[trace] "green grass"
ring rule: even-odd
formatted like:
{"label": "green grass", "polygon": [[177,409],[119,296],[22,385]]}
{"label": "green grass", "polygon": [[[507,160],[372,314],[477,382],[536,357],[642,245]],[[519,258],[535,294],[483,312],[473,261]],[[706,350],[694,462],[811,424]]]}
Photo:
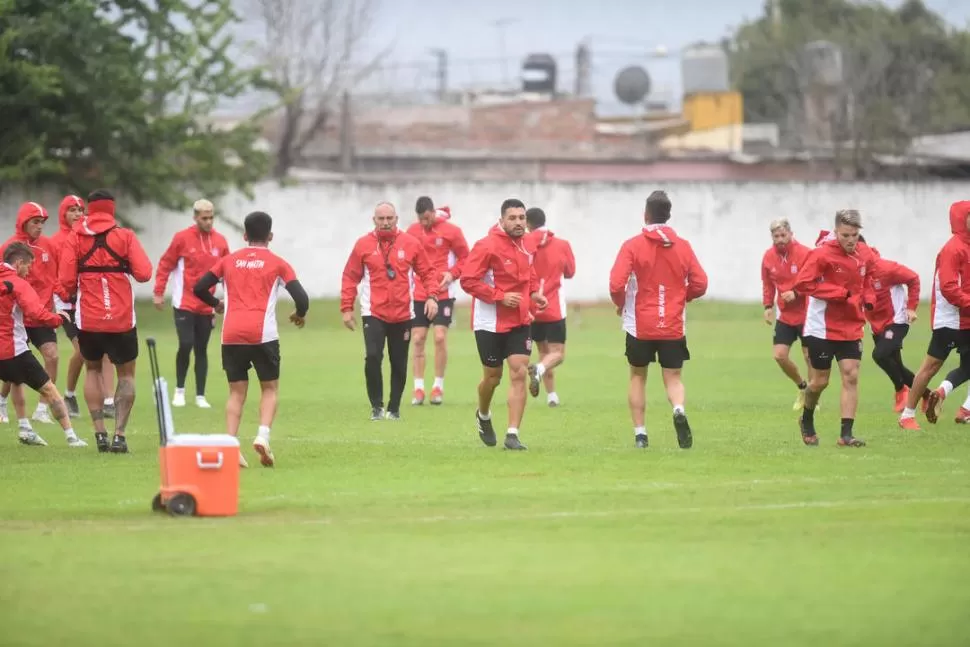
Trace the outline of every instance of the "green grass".
{"label": "green grass", "polygon": [[[870,442],[863,450],[838,449],[837,392],[825,393],[817,419],[823,445],[812,450],[800,444],[792,390],[770,359],[769,330],[759,321],[760,308],[710,304],[691,306],[689,333],[692,356],[685,373],[695,446],[679,451],[657,375],[651,377],[648,423],[651,449],[635,451],[625,400],[627,372],[617,320],[608,309],[585,309],[570,321],[568,354],[558,389],[565,405],[556,411],[530,400],[521,434],[530,451],[515,454],[481,446],[472,423],[479,366],[466,318],[455,326],[444,407],[404,407],[402,422],[371,423],[363,389],[363,339],[341,328],[334,303],[316,303],[305,331],[283,330],[284,369],[279,416],[272,435],[278,468],[260,469],[248,445],[255,431],[255,401],[247,405],[243,443],[253,468],[242,473],[240,514],[231,519],[175,519],[148,512],[159,481],[147,357],[143,357],[127,457],[66,448],[59,430],[43,427],[49,448],[19,447],[12,425],[0,442],[0,645],[30,645],[269,645],[967,645],[970,641],[970,432],[951,421],[963,389],[948,402],[945,421],[918,434],[897,431],[889,381],[869,359],[863,364],[857,434]],[[209,413],[188,408],[174,412],[181,432],[221,432],[225,387],[214,345]],[[141,338],[156,334],[170,381],[174,350],[171,317],[143,311]],[[918,322],[904,352],[915,369],[926,347],[927,323]],[[504,384],[494,410],[499,431],[504,423]],[[90,441],[89,422],[78,429]]]}

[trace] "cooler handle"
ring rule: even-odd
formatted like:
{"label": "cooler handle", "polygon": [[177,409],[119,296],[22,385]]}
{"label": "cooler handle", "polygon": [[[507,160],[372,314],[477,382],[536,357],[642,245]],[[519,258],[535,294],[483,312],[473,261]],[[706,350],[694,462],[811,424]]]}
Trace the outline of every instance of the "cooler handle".
{"label": "cooler handle", "polygon": [[[198,468],[203,469],[219,469],[223,466],[224,458],[223,452],[217,452],[217,460],[214,462],[206,462],[204,459],[203,452],[197,450],[196,455]],[[207,458],[212,456],[212,454],[207,454]]]}

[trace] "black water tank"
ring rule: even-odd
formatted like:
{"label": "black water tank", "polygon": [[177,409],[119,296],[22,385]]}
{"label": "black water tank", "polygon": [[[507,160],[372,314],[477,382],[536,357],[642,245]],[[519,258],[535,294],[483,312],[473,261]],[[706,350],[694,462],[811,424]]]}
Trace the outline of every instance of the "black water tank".
{"label": "black water tank", "polygon": [[528,92],[555,94],[557,67],[555,60],[551,55],[542,53],[527,55],[522,67],[523,91]]}

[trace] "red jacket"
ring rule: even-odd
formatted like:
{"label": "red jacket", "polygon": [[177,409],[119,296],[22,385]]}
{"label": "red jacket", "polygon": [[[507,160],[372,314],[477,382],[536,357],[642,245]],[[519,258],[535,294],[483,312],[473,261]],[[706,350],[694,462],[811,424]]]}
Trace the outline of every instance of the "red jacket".
{"label": "red jacket", "polygon": [[918,274],[909,268],[898,263],[882,258],[874,248],[870,248],[875,258],[871,273],[868,277],[868,289],[864,300],[868,308],[865,313],[873,334],[879,335],[894,324],[908,324],[906,310],[917,310],[920,294],[920,280]]}
{"label": "red jacket", "polygon": [[793,289],[797,275],[812,249],[792,239],[781,251],[773,244],[763,255],[761,271],[763,290],[763,304],[765,308],[775,305],[776,317],[779,322],[793,326],[801,327],[804,323],[807,304],[805,295],[797,295],[793,301],[786,303],[781,299],[781,294]]}
{"label": "red jacket", "polygon": [[[351,312],[360,287],[361,316],[372,316],[388,323],[398,323],[410,320],[414,315],[410,289],[409,274],[413,269],[427,293],[434,293],[440,281],[420,242],[405,232],[397,229],[390,233],[372,231],[358,239],[343,270],[340,312]],[[396,275],[392,280],[388,275],[388,264]]]}
{"label": "red jacket", "polygon": [[680,238],[672,228],[664,224],[652,224],[644,228],[641,234],[626,241],[621,247],[610,273],[609,288],[612,301],[618,307],[622,307],[623,330],[638,339],[661,340],[681,339],[686,335],[685,315],[687,303],[704,295],[707,290],[708,278],[688,241]]}
{"label": "red jacket", "polygon": [[[516,239],[508,235],[501,227],[495,226],[489,231],[488,235],[475,243],[464,263],[460,284],[463,291],[473,297],[472,308],[472,326],[474,330],[504,333],[516,328],[531,324],[533,319],[531,294],[539,289],[539,281],[534,265],[533,251],[526,237]],[[504,305],[500,301],[510,292],[520,293],[522,297],[517,307]]]}
{"label": "red jacket", "polygon": [[[39,204],[33,202],[23,203],[18,211],[15,234],[0,246],[0,258],[9,245],[14,242],[21,242],[28,245],[34,253],[34,260],[26,279],[27,283],[33,288],[36,297],[44,308],[51,312],[54,305],[53,299],[58,277],[58,256],[50,239],[42,235],[33,240],[29,239],[24,229],[28,221],[35,217],[41,217],[46,221],[48,217],[46,210]],[[41,321],[26,313],[23,325],[29,328],[45,326]]]}
{"label": "red jacket", "polygon": [[536,311],[535,320],[539,322],[553,322],[565,319],[567,314],[567,306],[562,286],[563,279],[571,279],[575,274],[576,264],[571,245],[564,239],[556,237],[553,232],[544,227],[528,233],[530,247],[535,249],[534,267],[544,295],[548,301],[548,305],[545,309]]}
{"label": "red jacket", "polygon": [[[152,278],[152,264],[133,231],[119,227],[114,217],[115,203],[109,200],[99,200],[89,204],[88,214],[76,222],[59,268],[59,296],[66,301],[76,297],[76,325],[81,331],[119,333],[133,329],[136,325],[134,294],[130,278],[144,284]],[[103,248],[93,249],[100,234],[111,252]]]}
{"label": "red jacket", "polygon": [[933,289],[931,300],[931,322],[933,330],[943,328],[965,330],[970,329],[970,234],[966,226],[967,215],[970,211],[970,201],[959,201],[951,205],[949,216],[952,236],[940,250],[936,258]]}
{"label": "red jacket", "polygon": [[[66,220],[67,212],[70,207],[76,206],[85,207],[85,201],[80,197],[76,195],[68,195],[63,198],[59,206],[58,214],[58,218],[59,227],[57,232],[50,236],[50,240],[58,260],[58,265],[60,265],[61,259],[68,245],[68,242],[72,232],[72,228]],[[74,308],[74,304],[69,302],[66,303],[58,296],[55,282],[54,302],[56,310],[70,310]]]}
{"label": "red jacket", "polygon": [[172,307],[203,315],[213,315],[213,308],[200,301],[193,293],[194,286],[222,257],[229,254],[228,243],[222,235],[214,230],[204,234],[195,224],[176,233],[157,265],[154,295],[163,297],[170,275],[172,280]]}
{"label": "red jacket", "polygon": [[[446,289],[437,293],[438,300],[455,298],[461,273],[461,264],[468,254],[469,250],[466,240],[460,228],[444,218],[438,217],[429,230],[419,222],[415,222],[408,228],[407,233],[422,243],[425,251],[434,269],[437,282],[439,283],[445,271],[451,272],[454,282]],[[413,287],[413,297],[415,301],[423,301],[427,299],[427,292],[421,281],[415,281]]]}
{"label": "red jacket", "polygon": [[871,273],[875,258],[867,246],[860,243],[851,255],[847,254],[834,238],[824,242],[810,253],[805,264],[798,273],[794,288],[797,294],[809,295],[803,334],[807,336],[836,341],[856,341],[862,339],[865,319],[863,302],[867,287],[867,275]]}
{"label": "red jacket", "polygon": [[[0,263],[0,301],[0,360],[7,360],[29,351],[24,320],[36,321],[38,326],[53,328],[60,326],[62,322],[61,317],[53,313],[43,305],[28,282],[20,278],[14,268],[4,263]],[[8,282],[9,286],[3,284]]]}

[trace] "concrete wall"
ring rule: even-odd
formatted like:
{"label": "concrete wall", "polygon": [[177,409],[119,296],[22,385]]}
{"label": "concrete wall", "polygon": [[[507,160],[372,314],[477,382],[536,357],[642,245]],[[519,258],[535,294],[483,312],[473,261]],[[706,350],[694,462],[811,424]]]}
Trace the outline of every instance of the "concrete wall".
{"label": "concrete wall", "polygon": [[[369,229],[373,205],[384,198],[398,205],[403,225],[411,222],[414,199],[423,192],[452,207],[455,222],[463,228],[470,242],[482,236],[496,220],[501,200],[513,196],[545,209],[555,232],[571,241],[577,258],[578,274],[568,287],[570,298],[586,301],[606,299],[608,273],[621,241],[639,232],[645,197],[656,187],[666,188],[674,203],[673,226],[692,243],[710,278],[709,298],[734,301],[757,301],[760,297],[760,259],[771,240],[766,226],[772,218],[789,217],[798,238],[811,246],[820,228],[829,228],[836,208],[858,208],[863,212],[866,238],[887,257],[917,269],[923,280],[923,297],[928,298],[935,253],[949,236],[947,211],[952,201],[970,198],[970,183],[885,184],[865,183],[665,183],[656,185],[578,184],[443,183],[436,186],[413,184],[320,183],[282,189],[270,182],[257,188],[255,201],[232,195],[220,203],[218,216],[240,222],[248,210],[266,210],[275,218],[273,249],[290,260],[313,298],[338,295],[342,267],[355,239]],[[189,224],[191,215],[167,212],[153,207],[131,208],[121,202],[118,207],[143,229],[140,237],[154,261],[159,257],[175,231]],[[0,195],[0,231],[12,231],[17,207],[26,195],[9,189]],[[30,195],[55,213],[61,195]],[[223,224],[220,228],[234,246],[242,243],[240,234]],[[150,295],[150,286],[139,286],[140,295]]]}

